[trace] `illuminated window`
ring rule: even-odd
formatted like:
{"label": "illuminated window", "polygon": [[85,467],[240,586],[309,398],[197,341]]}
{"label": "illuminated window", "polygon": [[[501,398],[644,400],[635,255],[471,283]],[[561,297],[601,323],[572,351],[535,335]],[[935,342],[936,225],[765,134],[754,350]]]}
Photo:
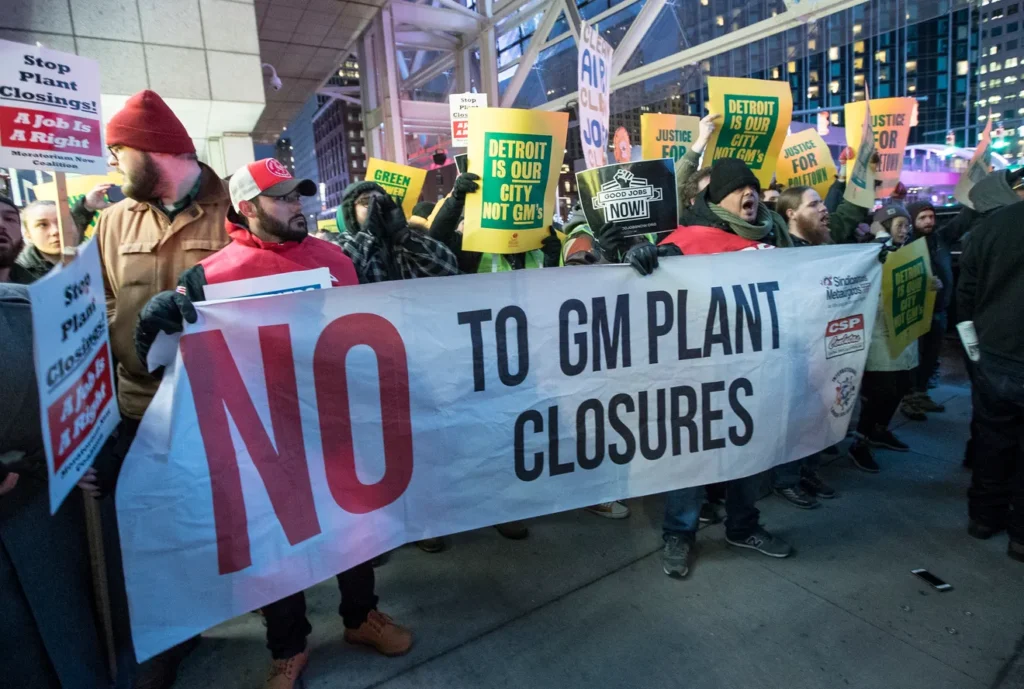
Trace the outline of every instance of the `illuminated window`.
{"label": "illuminated window", "polygon": [[863,70],[864,68],[864,59],[862,58],[855,58],[854,63],[855,69],[859,70]]}
{"label": "illuminated window", "polygon": [[708,6],[708,0],[701,0],[701,5],[704,6]]}
{"label": "illuminated window", "polygon": [[779,79],[780,75],[780,72],[778,67],[774,67],[773,69],[772,67],[772,78],[775,79]]}
{"label": "illuminated window", "polygon": [[994,45],[990,47],[989,55],[996,55],[998,52],[998,46]]}
{"label": "illuminated window", "polygon": [[865,51],[865,41],[857,41],[854,45],[854,49],[855,53],[859,54],[863,54]]}
{"label": "illuminated window", "polygon": [[1000,79],[993,79],[989,81],[989,88],[995,88],[1002,85],[1002,80]]}
{"label": "illuminated window", "polygon": [[854,24],[853,29],[854,36],[855,35],[859,35],[862,31],[862,25],[860,24]]}
{"label": "illuminated window", "polygon": [[982,90],[982,91],[986,89],[986,83],[983,81],[982,80],[979,84],[980,90]]}
{"label": "illuminated window", "polygon": [[983,107],[987,105],[989,100],[985,99],[981,99],[978,103],[979,107]]}
{"label": "illuminated window", "polygon": [[819,81],[819,74],[817,70],[812,70],[809,74],[809,83],[813,84],[817,84]]}
{"label": "illuminated window", "polygon": [[1017,77],[1013,76],[1008,76],[1003,79],[1003,83],[1006,84],[1013,84],[1017,82]]}
{"label": "illuminated window", "polygon": [[965,60],[962,61],[958,61],[957,66],[957,75],[962,76],[969,74],[969,62]]}
{"label": "illuminated window", "polygon": [[720,27],[724,26],[724,18],[721,14],[716,17],[716,25]]}
{"label": "illuminated window", "polygon": [[787,66],[789,74],[795,74],[797,70],[796,69],[796,62],[794,61],[790,61]]}
{"label": "illuminated window", "polygon": [[876,61],[880,63],[885,63],[887,58],[887,50],[881,50],[875,53],[875,57]]}
{"label": "illuminated window", "polygon": [[980,74],[984,75],[987,74],[987,66],[983,65],[982,65],[980,69]]}
{"label": "illuminated window", "polygon": [[833,112],[830,117],[832,125],[838,125],[839,123],[840,114],[837,112]]}
{"label": "illuminated window", "polygon": [[808,50],[812,51],[816,50],[816,39],[810,39],[809,38],[807,48],[808,46]]}
{"label": "illuminated window", "polygon": [[906,71],[911,72],[916,71],[917,65],[916,60],[906,61]]}
{"label": "illuminated window", "polygon": [[1018,57],[1012,57],[1005,60],[1003,66],[1005,68],[1010,68],[1018,66]]}
{"label": "illuminated window", "polygon": [[829,85],[829,89],[830,93],[834,94],[838,94],[840,90],[840,82],[837,80],[832,80]]}
{"label": "illuminated window", "polygon": [[991,72],[995,72],[1000,71],[1001,67],[1000,63],[996,62],[990,62],[988,68],[990,73]]}
{"label": "illuminated window", "polygon": [[865,79],[864,75],[860,74],[854,76],[854,82],[855,86],[863,86]]}
{"label": "illuminated window", "polygon": [[1000,95],[994,95],[989,98],[989,103],[994,105],[1000,103],[1002,99]]}
{"label": "illuminated window", "polygon": [[911,93],[915,93],[916,91],[916,85],[912,84],[907,86],[907,91]]}
{"label": "illuminated window", "polygon": [[807,92],[808,98],[817,98],[819,94],[819,86],[810,86]]}
{"label": "illuminated window", "polygon": [[839,60],[839,47],[830,47],[828,54],[830,60]]}

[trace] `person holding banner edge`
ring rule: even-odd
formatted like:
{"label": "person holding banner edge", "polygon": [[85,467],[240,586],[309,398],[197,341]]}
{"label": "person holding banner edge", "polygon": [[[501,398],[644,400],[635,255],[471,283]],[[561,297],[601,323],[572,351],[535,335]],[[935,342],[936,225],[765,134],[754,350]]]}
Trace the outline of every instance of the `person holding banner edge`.
{"label": "person holding banner edge", "polygon": [[[300,196],[315,196],[318,188],[311,180],[295,179],[274,159],[264,159],[244,166],[232,175],[230,185],[232,205],[224,226],[233,243],[182,273],[176,290],[159,293],[144,307],[134,334],[139,359],[146,362],[151,345],[159,332],[181,332],[184,321],[195,322],[197,316],[192,302],[203,301],[205,285],[323,267],[330,269],[333,288],[360,284],[351,260],[334,244],[309,236]],[[398,656],[410,651],[413,634],[376,609],[375,577],[372,565],[367,561],[337,575],[341,598],[339,610],[345,627],[344,638],[347,643],[370,646],[385,656]],[[263,607],[268,648],[273,659],[265,689],[293,689],[308,661],[306,639],[313,629],[307,618],[304,592],[299,592]]]}

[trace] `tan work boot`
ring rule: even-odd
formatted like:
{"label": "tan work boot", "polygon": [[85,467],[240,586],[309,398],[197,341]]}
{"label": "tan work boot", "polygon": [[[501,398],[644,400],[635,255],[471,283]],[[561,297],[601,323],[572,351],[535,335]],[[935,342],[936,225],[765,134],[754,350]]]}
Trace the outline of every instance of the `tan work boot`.
{"label": "tan work boot", "polygon": [[367,618],[360,627],[353,629],[346,628],[344,634],[345,641],[351,644],[365,645],[373,648],[383,655],[389,657],[399,656],[408,652],[412,645],[412,634],[410,630],[397,624],[387,615],[375,610],[371,610]]}
{"label": "tan work boot", "polygon": [[265,689],[294,689],[294,688],[308,661],[308,651],[305,650],[295,655],[284,659],[273,659],[271,669],[265,685]]}

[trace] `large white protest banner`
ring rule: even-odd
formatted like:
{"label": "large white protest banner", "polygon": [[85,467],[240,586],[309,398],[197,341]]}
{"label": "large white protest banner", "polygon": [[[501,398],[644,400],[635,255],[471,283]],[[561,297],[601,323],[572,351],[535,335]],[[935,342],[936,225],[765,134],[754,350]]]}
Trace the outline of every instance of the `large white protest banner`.
{"label": "large white protest banner", "polygon": [[39,46],[0,40],[0,165],[27,170],[39,170],[86,173],[106,173],[106,152],[102,143],[102,120],[100,112],[100,69],[96,60]]}
{"label": "large white protest banner", "polygon": [[103,281],[97,242],[89,240],[72,263],[58,267],[28,288],[32,307],[34,356],[39,394],[42,431],[47,460],[51,513],[55,513],[67,495],[94,461],[104,443],[120,421],[114,390]]}
{"label": "large white protest banner", "polygon": [[836,246],[665,259],[652,276],[641,278],[626,266],[527,271],[374,284],[196,306],[200,319],[183,334],[175,364],[166,372],[123,468],[117,492],[118,517],[135,647],[142,660],[225,620],[294,593],[403,543],[599,503],[746,476],[820,450],[844,438],[854,405],[876,311],[881,267],[875,246]]}

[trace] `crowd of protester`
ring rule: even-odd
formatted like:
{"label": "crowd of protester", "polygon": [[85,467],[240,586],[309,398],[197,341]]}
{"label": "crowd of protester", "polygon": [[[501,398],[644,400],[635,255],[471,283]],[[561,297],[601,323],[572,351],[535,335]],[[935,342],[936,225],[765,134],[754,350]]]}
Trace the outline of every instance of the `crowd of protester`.
{"label": "crowd of protester", "polygon": [[[739,159],[725,159],[701,169],[701,158],[721,116],[704,117],[696,143],[677,164],[678,229],[664,236],[625,236],[618,225],[590,226],[578,205],[557,234],[553,226],[539,249],[518,254],[486,254],[462,249],[462,226],[467,194],[479,193],[479,177],[462,173],[442,205],[420,204],[410,219],[380,185],[364,180],[349,185],[337,213],[339,231],[310,236],[300,199],[317,193],[312,181],[282,177],[270,159],[249,163],[225,181],[199,160],[186,129],[158,95],[148,90],[132,96],[106,127],[111,165],[122,173],[124,200],[112,205],[104,198],[109,185],[98,186],[71,209],[75,224],[61,234],[54,202],[36,201],[22,208],[0,197],[0,338],[7,344],[7,368],[0,378],[0,580],[0,646],[20,648],[5,665],[6,678],[24,687],[96,687],[106,683],[89,591],[89,573],[78,509],[83,498],[103,503],[121,674],[142,689],[172,686],[178,665],[195,639],[137,667],[131,653],[111,496],[121,465],[160,381],[146,366],[150,348],[159,332],[178,332],[194,321],[205,285],[321,267],[329,267],[333,287],[464,274],[622,263],[647,276],[667,257],[746,250],[876,242],[881,257],[917,238],[928,243],[936,302],[931,331],[894,357],[888,350],[884,317],[875,318],[861,391],[861,409],[848,453],[855,467],[871,474],[882,470],[872,449],[909,450],[889,427],[898,410],[914,421],[945,409],[930,397],[955,294],[959,320],[975,322],[980,342],[980,361],[969,361],[974,413],[965,463],[974,467],[969,500],[969,534],[983,539],[1008,530],[1010,556],[1024,562],[1024,465],[1020,458],[1024,418],[1024,336],[1015,318],[1024,304],[1024,242],[1017,226],[1024,208],[1021,173],[992,172],[970,191],[972,205],[942,227],[928,202],[902,203],[903,189],[878,209],[858,206],[844,199],[848,151],[841,156],[837,178],[824,199],[811,187],[762,187],[754,173]],[[62,247],[77,245],[92,222],[101,254],[122,424],[70,500],[50,518],[31,353],[31,318],[25,285],[41,278],[61,259]],[[674,490],[665,495],[662,562],[666,575],[685,578],[693,561],[695,533],[701,523],[724,521],[727,543],[781,559],[793,553],[791,545],[761,526],[757,506],[762,477],[752,476],[717,485]],[[413,644],[412,632],[379,610],[372,563],[367,562],[337,575],[345,640],[393,657],[407,652]],[[308,662],[306,603],[300,592],[262,608],[271,660],[267,689],[292,688]],[[798,508],[812,509],[838,494],[817,472],[822,456],[818,453],[772,469],[769,483],[775,495]],[[586,511],[612,520],[630,517],[628,505],[613,502],[588,507]],[[528,538],[527,524],[516,522],[495,526],[506,539]],[[965,243],[959,288],[954,284],[950,246]],[[445,550],[444,538],[432,538],[416,544],[430,554]]]}

